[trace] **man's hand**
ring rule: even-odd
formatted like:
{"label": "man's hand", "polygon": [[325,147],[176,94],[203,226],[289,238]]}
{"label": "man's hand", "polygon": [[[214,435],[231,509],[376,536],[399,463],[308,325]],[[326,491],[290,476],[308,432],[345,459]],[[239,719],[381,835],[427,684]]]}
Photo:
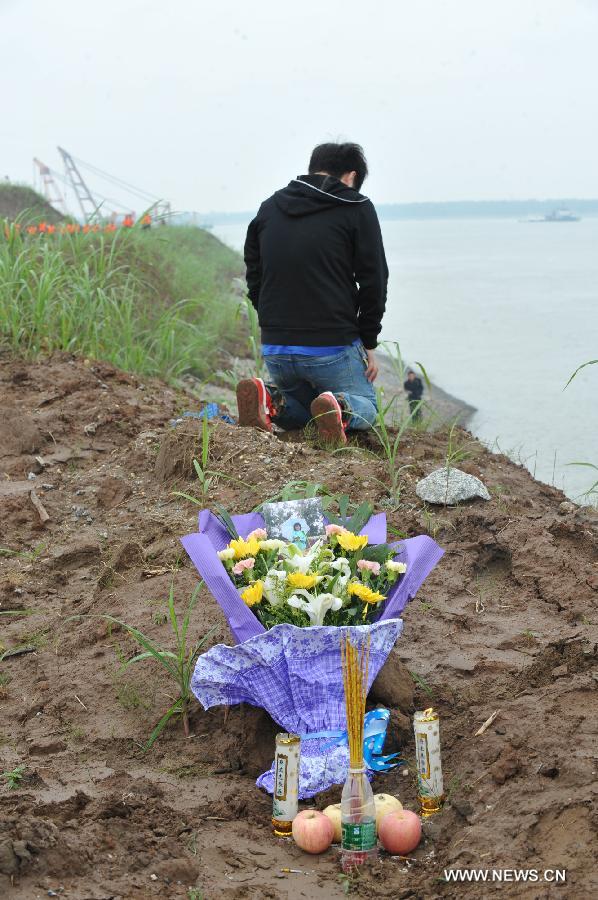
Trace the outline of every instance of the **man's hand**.
{"label": "man's hand", "polygon": [[378,375],[379,370],[374,350],[365,349],[366,351],[368,362],[365,374],[369,382],[374,382]]}

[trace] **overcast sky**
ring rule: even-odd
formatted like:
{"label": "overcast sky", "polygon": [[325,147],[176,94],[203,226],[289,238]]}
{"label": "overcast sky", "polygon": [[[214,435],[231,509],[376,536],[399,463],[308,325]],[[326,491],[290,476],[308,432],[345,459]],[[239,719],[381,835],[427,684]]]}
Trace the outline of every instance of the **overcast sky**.
{"label": "overcast sky", "polygon": [[[546,197],[598,197],[598,0],[300,0],[175,0],[85,0],[0,0],[0,71],[3,94],[0,127],[0,175],[31,182],[33,155],[61,171],[57,143],[81,159],[172,201],[177,209],[248,211],[289,179],[306,171],[310,151],[317,142],[341,138],[363,143],[372,171],[364,190],[375,202]],[[90,186],[119,199],[123,196],[90,175]]]}

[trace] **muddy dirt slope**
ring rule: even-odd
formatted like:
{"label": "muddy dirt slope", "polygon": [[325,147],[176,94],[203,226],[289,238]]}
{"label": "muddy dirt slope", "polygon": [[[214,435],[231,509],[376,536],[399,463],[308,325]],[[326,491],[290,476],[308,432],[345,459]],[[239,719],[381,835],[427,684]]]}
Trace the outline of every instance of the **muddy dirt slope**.
{"label": "muddy dirt slope", "polygon": [[[414,759],[409,717],[415,707],[434,705],[440,712],[447,804],[425,827],[425,838],[408,861],[386,857],[356,880],[340,879],[336,849],[313,859],[270,833],[270,800],[254,787],[254,777],[270,763],[276,727],[257,709],[193,710],[191,738],[175,722],[146,754],[141,747],[170,700],[171,687],[149,661],[120,672],[137,648],[125,632],[98,617],[107,612],[128,621],[168,647],[171,635],[164,608],[172,579],[180,611],[199,580],[180,548],[178,537],[195,529],[197,507],[171,492],[198,490],[190,462],[198,450],[198,429],[192,419],[173,430],[168,421],[198,403],[157,382],[141,382],[106,365],[63,357],[33,364],[0,357],[0,607],[0,641],[8,654],[0,665],[0,835],[0,896],[20,900],[56,896],[73,900],[169,898],[332,898],[345,896],[404,898],[523,896],[531,898],[596,896],[598,724],[598,553],[596,513],[572,505],[555,489],[535,482],[525,470],[471,442],[461,467],[485,480],[493,498],[446,510],[425,509],[415,495],[415,481],[439,465],[446,452],[446,434],[410,434],[402,446],[401,500],[389,502],[383,462],[361,452],[332,455],[295,436],[285,440],[221,423],[213,431],[211,467],[240,481],[215,480],[210,495],[233,511],[247,511],[295,478],[321,483],[331,491],[372,500],[398,532],[409,535],[427,531],[447,550],[444,558],[405,613],[405,630],[371,698],[392,708],[389,748],[401,746],[409,762]],[[444,881],[445,868],[567,869],[567,884],[558,888],[546,882],[454,886]],[[216,602],[203,592],[190,625],[194,638],[216,625],[213,641],[231,640]],[[407,807],[417,808],[412,764],[407,778],[395,772],[377,779],[377,788],[399,795]],[[474,732],[497,709],[493,724],[478,738]],[[319,807],[339,798],[340,789],[316,800]]]}

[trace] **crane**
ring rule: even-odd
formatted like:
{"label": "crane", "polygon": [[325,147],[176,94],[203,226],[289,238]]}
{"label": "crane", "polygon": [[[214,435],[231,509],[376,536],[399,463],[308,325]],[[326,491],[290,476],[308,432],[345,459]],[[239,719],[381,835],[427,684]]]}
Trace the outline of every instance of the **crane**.
{"label": "crane", "polygon": [[78,201],[83,217],[86,222],[90,220],[96,213],[99,205],[95,200],[82,176],[75,162],[70,154],[65,149],[58,147],[60,153],[64,162],[66,174],[71,184]]}
{"label": "crane", "polygon": [[44,196],[49,203],[64,214],[68,214],[64,197],[54,179],[52,170],[46,165],[38,159],[34,157],[34,162],[39,171]]}

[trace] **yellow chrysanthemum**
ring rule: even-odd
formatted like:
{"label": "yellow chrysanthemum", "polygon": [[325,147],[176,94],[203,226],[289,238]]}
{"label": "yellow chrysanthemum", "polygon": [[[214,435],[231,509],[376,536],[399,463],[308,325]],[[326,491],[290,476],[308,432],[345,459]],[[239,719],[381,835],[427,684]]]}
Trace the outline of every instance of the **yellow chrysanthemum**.
{"label": "yellow chrysanthemum", "polygon": [[355,582],[350,584],[347,589],[349,594],[357,596],[362,602],[372,604],[378,603],[386,598],[383,594],[374,591],[366,585]]}
{"label": "yellow chrysanthemum", "polygon": [[363,549],[368,543],[368,537],[366,536],[356,535],[348,531],[337,535],[337,539],[340,546],[346,551],[357,551]]}
{"label": "yellow chrysanthemum", "polygon": [[242,539],[236,540],[231,540],[229,546],[234,552],[234,559],[240,559],[251,556],[255,556],[259,550],[259,541],[253,538],[246,541]]}
{"label": "yellow chrysanthemum", "polygon": [[287,576],[287,580],[291,587],[295,588],[310,589],[317,583],[317,576],[312,574],[292,573]]}
{"label": "yellow chrysanthemum", "polygon": [[252,584],[241,593],[241,597],[246,604],[250,607],[255,605],[261,601],[263,596],[263,581],[258,580]]}

